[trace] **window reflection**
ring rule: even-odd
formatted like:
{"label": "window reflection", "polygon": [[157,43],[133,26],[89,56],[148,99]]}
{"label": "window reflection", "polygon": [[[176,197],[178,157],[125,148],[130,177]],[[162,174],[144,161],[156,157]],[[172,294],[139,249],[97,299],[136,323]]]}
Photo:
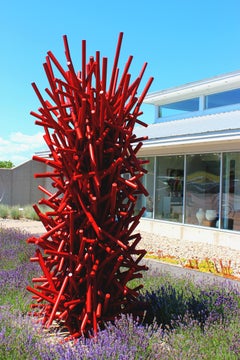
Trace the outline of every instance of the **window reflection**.
{"label": "window reflection", "polygon": [[[168,156],[146,157],[141,159],[149,161],[144,167],[149,171],[143,176],[142,180],[143,184],[149,192],[149,196],[140,195],[137,201],[137,212],[145,206],[146,210],[143,217],[172,221],[181,223],[212,227],[223,229],[240,231],[240,152],[231,152],[227,153],[209,153],[201,154]],[[220,176],[221,162],[222,160],[222,177]],[[186,184],[184,187],[184,179],[186,179]],[[184,167],[184,158],[185,160],[186,167]]]}
{"label": "window reflection", "polygon": [[160,117],[166,117],[180,114],[181,113],[186,113],[195,111],[199,110],[199,98],[195,98],[191,99],[188,99],[181,101],[173,103],[162,105],[160,107]]}
{"label": "window reflection", "polygon": [[156,182],[155,205],[155,216],[157,219],[161,219],[173,221],[182,222],[183,204],[183,188],[184,160],[183,156],[179,155],[180,156],[165,156],[157,157],[156,166]]}
{"label": "window reflection", "polygon": [[154,189],[154,157],[146,157],[141,159],[149,162],[143,167],[148,171],[146,175],[145,173],[142,178],[142,182],[144,186],[147,190],[149,194],[149,196],[147,197],[143,195],[140,195],[138,199],[136,209],[137,207],[137,211],[141,210],[143,206],[144,208],[145,206],[146,210],[143,215],[143,217],[152,218],[153,216],[153,211],[154,193],[153,195]]}
{"label": "window reflection", "polygon": [[185,213],[186,223],[207,226],[216,226],[218,218],[219,207],[220,169],[220,154],[197,154],[195,155],[188,155],[186,163],[186,202]]}
{"label": "window reflection", "polygon": [[237,104],[240,102],[240,89],[233,89],[235,90],[231,90],[223,92],[213,94],[206,96],[205,105],[207,110],[208,109],[223,106],[225,106]]}
{"label": "window reflection", "polygon": [[240,230],[240,153],[225,153],[223,156],[223,186],[222,184],[223,192],[222,196],[221,217],[221,228],[226,229]]}

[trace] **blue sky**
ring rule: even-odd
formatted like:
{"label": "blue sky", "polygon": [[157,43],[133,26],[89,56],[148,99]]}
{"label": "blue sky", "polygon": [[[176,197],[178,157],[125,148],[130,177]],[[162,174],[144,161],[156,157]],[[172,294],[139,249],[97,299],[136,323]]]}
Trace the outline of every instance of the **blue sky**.
{"label": "blue sky", "polygon": [[[34,124],[34,118],[29,114],[31,110],[37,111],[39,103],[30,83],[36,82],[44,96],[44,89],[48,86],[42,65],[48,50],[51,50],[65,68],[65,63],[62,36],[67,34],[75,69],[81,69],[81,39],[87,40],[87,56],[94,55],[96,50],[100,51],[102,56],[109,57],[109,69],[112,64],[119,32],[124,32],[120,64],[124,65],[129,55],[134,55],[131,71],[133,77],[137,76],[144,62],[149,62],[142,87],[151,75],[155,78],[149,92],[155,91],[214,76],[240,69],[240,0],[150,0],[146,1],[130,0],[113,1],[51,0],[32,1],[26,0],[12,0],[1,3],[0,20],[0,32],[1,36],[0,49],[0,160],[10,160],[17,165],[31,158],[34,152],[45,148],[42,138],[42,129]],[[141,119],[149,123],[153,121],[154,110],[152,106],[146,104],[143,108],[144,114]]]}

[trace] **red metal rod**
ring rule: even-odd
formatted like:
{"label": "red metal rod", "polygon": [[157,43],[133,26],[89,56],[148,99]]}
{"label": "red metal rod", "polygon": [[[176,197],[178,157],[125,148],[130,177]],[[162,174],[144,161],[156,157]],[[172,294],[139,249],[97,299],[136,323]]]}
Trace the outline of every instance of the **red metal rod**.
{"label": "red metal rod", "polygon": [[102,92],[103,90],[105,94],[106,90],[107,76],[107,58],[105,57],[103,57],[102,64],[102,79],[101,84]]}
{"label": "red metal rod", "polygon": [[119,35],[116,51],[114,61],[112,72],[112,76],[108,93],[109,93],[110,96],[114,95],[112,93],[114,85],[116,71],[117,71],[118,62],[120,53],[121,47],[123,37],[123,33],[122,31]]}
{"label": "red metal rod", "polygon": [[85,83],[86,79],[86,40],[82,40],[82,71],[81,76],[82,86],[83,90],[84,90],[86,86],[86,81]]}
{"label": "red metal rod", "polygon": [[69,278],[69,276],[67,276],[65,277],[60,290],[56,299],[51,313],[49,317],[48,323],[47,324],[47,328],[51,325],[57,310],[61,297],[67,285]]}

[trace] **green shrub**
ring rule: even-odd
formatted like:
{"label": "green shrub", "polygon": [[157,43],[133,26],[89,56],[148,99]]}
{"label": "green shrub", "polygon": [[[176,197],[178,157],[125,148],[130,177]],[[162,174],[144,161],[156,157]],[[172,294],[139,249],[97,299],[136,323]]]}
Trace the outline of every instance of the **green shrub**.
{"label": "green shrub", "polygon": [[[13,219],[19,219],[23,218],[33,220],[39,220],[39,216],[36,213],[32,206],[33,205],[27,205],[23,206],[23,207],[19,205],[9,206],[4,204],[0,204],[0,218],[4,218],[4,219],[8,218]],[[44,212],[46,211],[46,207],[44,206],[39,206],[40,210]]]}
{"label": "green shrub", "polygon": [[0,217],[6,219],[4,218],[8,218],[9,214],[9,207],[7,205],[1,204],[0,207]]}
{"label": "green shrub", "polygon": [[33,205],[26,205],[25,207],[24,205],[23,212],[23,217],[27,219],[34,220],[39,220],[39,218],[32,206]]}
{"label": "green shrub", "polygon": [[17,220],[15,219],[19,219],[23,217],[23,211],[20,207],[20,206],[17,205],[15,206],[10,207],[10,216],[11,218]]}

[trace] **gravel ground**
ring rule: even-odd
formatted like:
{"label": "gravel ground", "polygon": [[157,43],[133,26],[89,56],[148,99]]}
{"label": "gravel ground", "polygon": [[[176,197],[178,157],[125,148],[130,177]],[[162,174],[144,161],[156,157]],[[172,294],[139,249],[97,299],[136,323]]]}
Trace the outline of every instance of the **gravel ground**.
{"label": "gravel ground", "polygon": [[180,240],[171,238],[163,237],[145,232],[141,232],[142,238],[140,244],[142,248],[146,249],[148,253],[155,255],[166,256],[171,256],[182,259],[193,259],[204,260],[207,258],[211,260],[216,260],[217,265],[221,259],[223,265],[225,266],[229,265],[229,261],[234,275],[240,277],[240,251],[232,249],[227,247],[221,246],[217,246],[209,244],[197,242],[185,241]]}
{"label": "gravel ground", "polygon": [[[146,251],[154,255],[171,256],[182,259],[199,259],[199,260],[208,258],[213,260],[216,259],[217,261],[222,260],[223,265],[227,266],[231,260],[231,268],[234,275],[240,277],[240,251],[231,249],[227,247],[211,245],[210,244],[185,241],[163,237],[145,232],[141,232],[142,238],[138,247],[148,250]],[[9,228],[18,228],[32,234],[40,234],[44,232],[44,227],[40,221],[22,220],[0,219],[0,227]]]}
{"label": "gravel ground", "polygon": [[40,234],[44,232],[45,231],[44,227],[40,221],[34,221],[25,219],[23,220],[1,219],[0,220],[0,227],[7,228],[16,228],[21,230],[33,234]]}

